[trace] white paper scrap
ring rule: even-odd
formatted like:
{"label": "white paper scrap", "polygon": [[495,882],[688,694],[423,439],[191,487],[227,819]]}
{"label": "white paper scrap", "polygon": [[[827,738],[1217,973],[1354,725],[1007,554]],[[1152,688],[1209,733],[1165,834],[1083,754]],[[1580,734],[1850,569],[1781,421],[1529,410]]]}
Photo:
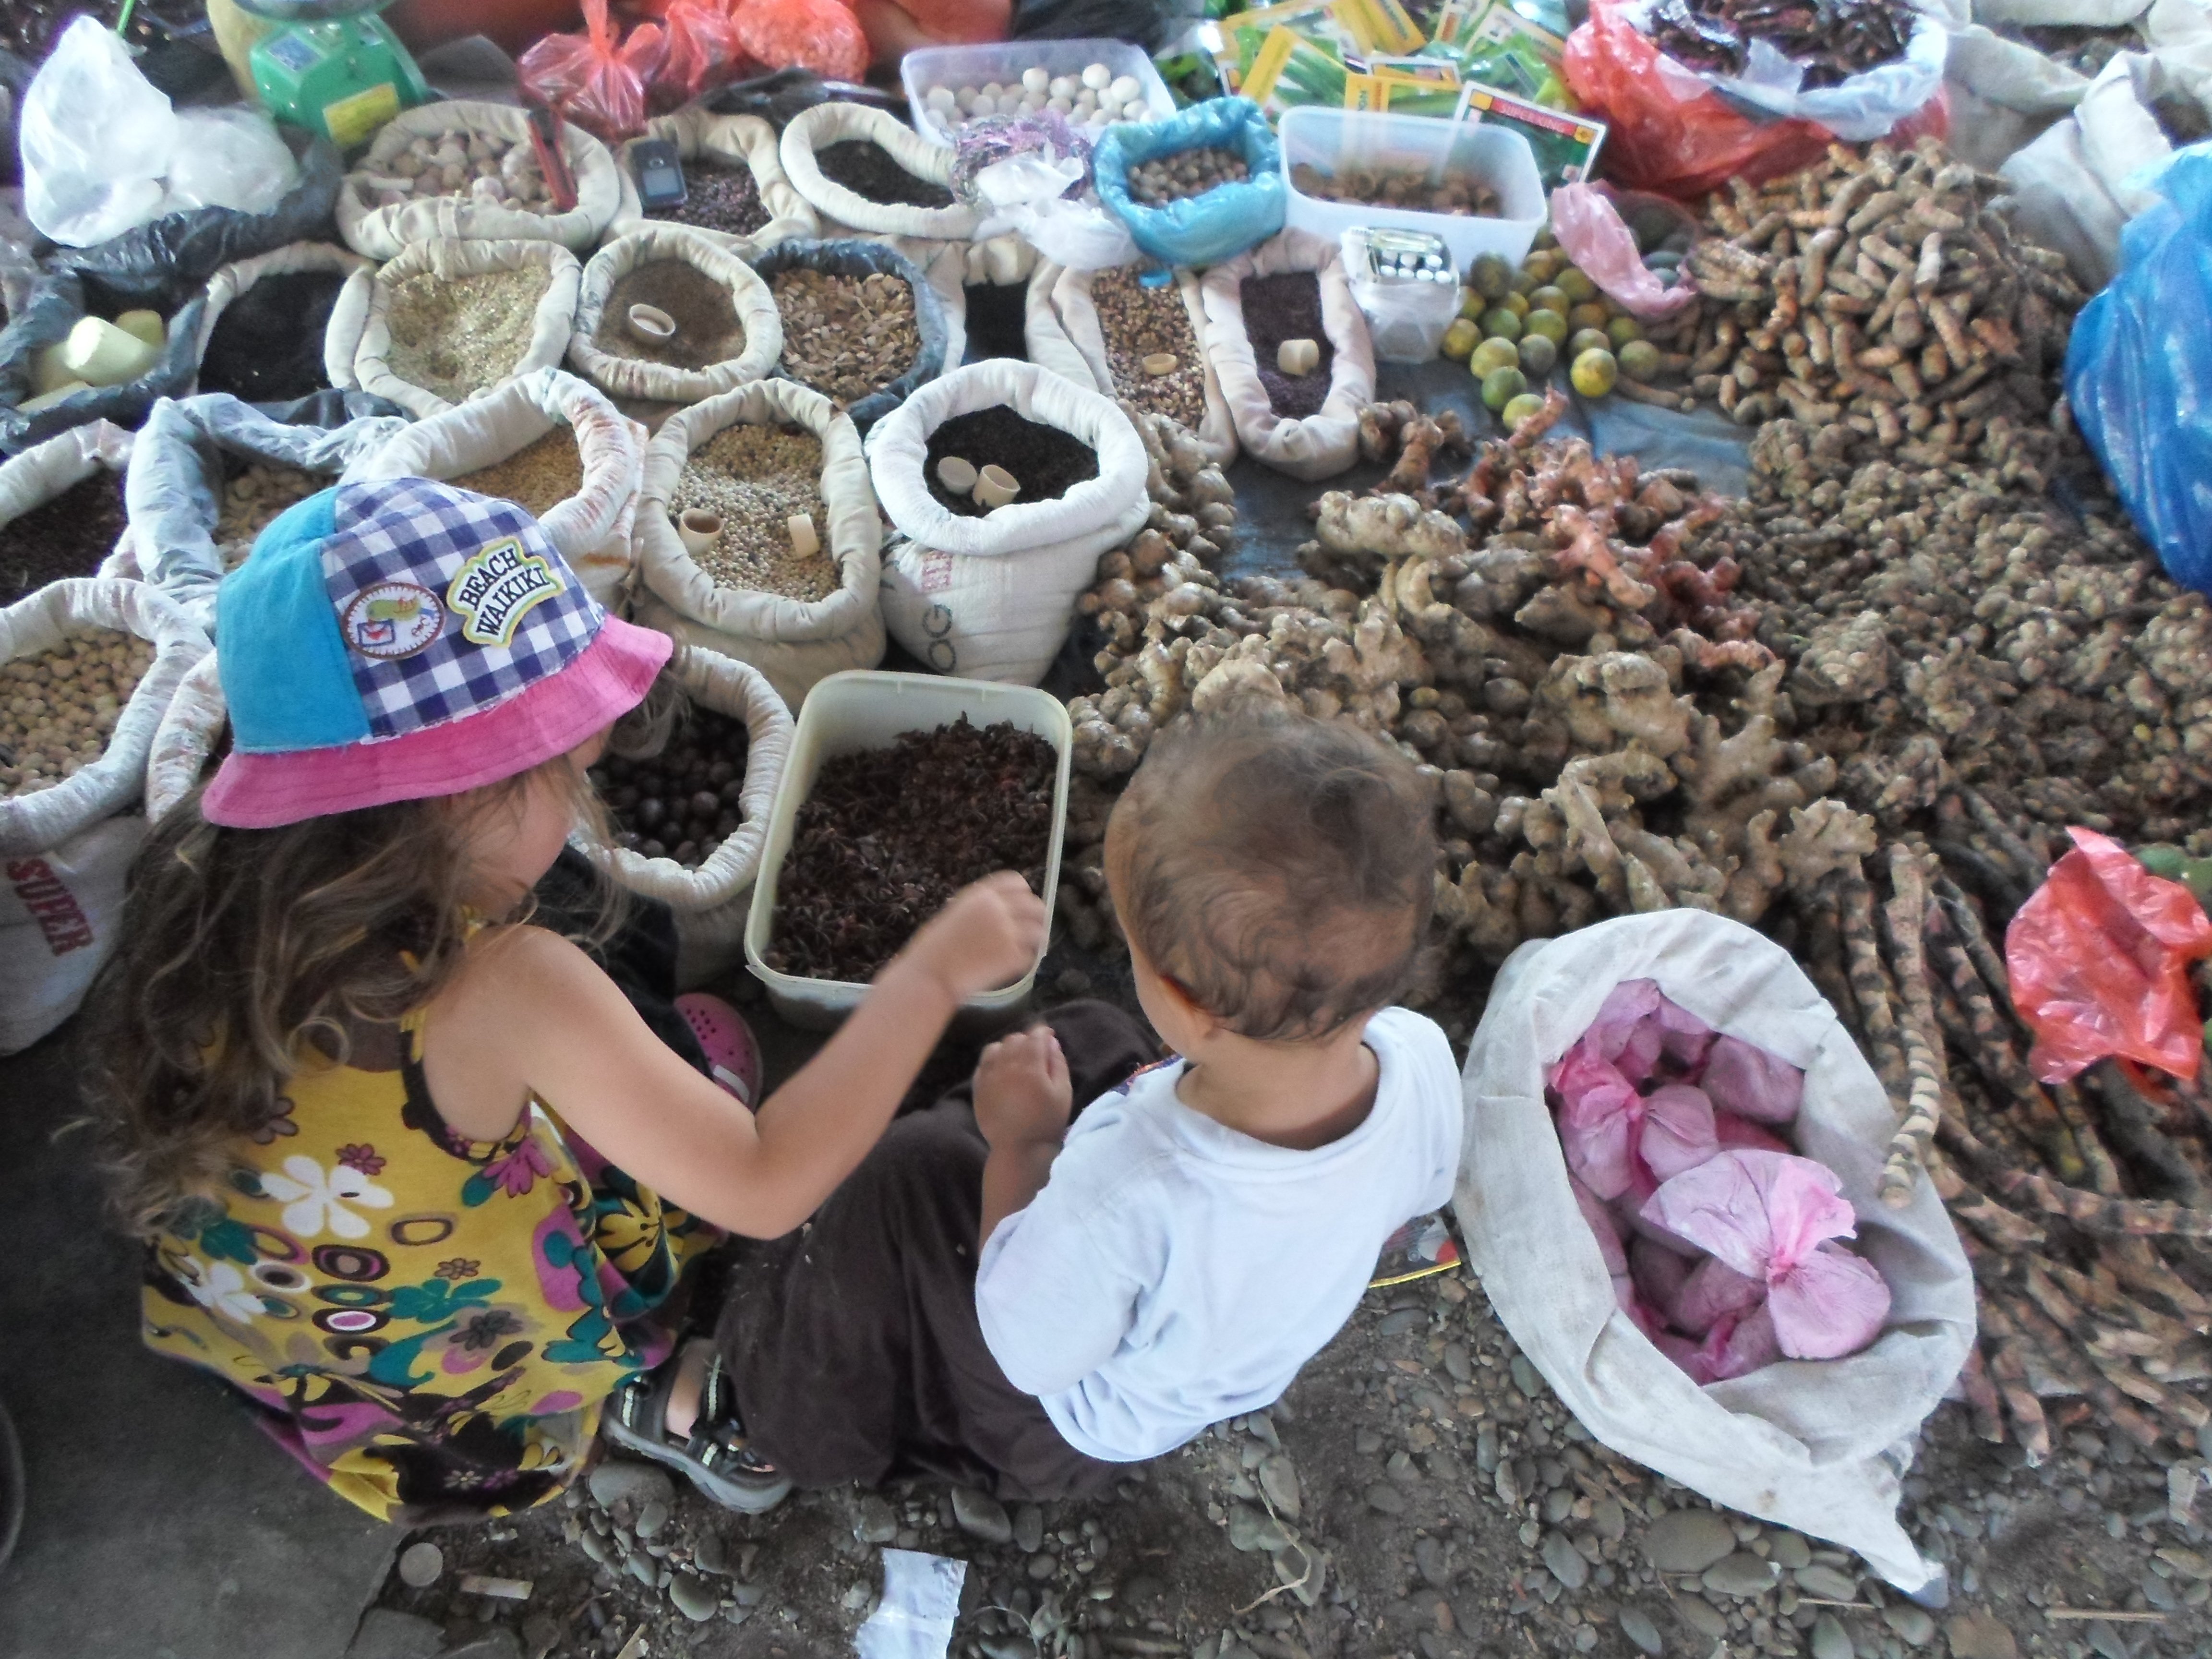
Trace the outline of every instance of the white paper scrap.
{"label": "white paper scrap", "polygon": [[884,1571],[884,1593],[878,1606],[854,1634],[859,1659],[945,1659],[957,1620],[967,1563],[921,1552],[888,1548],[882,1551]]}

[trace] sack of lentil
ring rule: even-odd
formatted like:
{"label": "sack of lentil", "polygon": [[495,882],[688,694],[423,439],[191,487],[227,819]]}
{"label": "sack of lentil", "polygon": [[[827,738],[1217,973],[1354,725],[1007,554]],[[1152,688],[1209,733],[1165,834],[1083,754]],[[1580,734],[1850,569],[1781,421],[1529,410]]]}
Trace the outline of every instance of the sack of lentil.
{"label": "sack of lentil", "polygon": [[[392,400],[420,419],[436,415],[533,370],[557,366],[570,344],[582,269],[574,254],[551,241],[453,240],[415,243],[376,272],[367,312],[352,352],[355,380],[361,389]],[[332,349],[343,347],[334,335]]]}
{"label": "sack of lentil", "polygon": [[171,601],[142,583],[72,578],[52,584],[0,611],[0,747],[9,757],[0,772],[0,1054],[17,1052],[50,1031],[73,1012],[114,944],[127,869],[146,831],[143,817],[126,811],[141,796],[152,736],[180,678],[209,650],[205,635]]}
{"label": "sack of lentil", "polygon": [[356,385],[350,344],[357,341],[367,315],[375,269],[372,262],[333,244],[301,242],[226,265],[208,279],[196,350],[196,392],[231,393],[253,403],[288,402],[326,388],[349,389]]}
{"label": "sack of lentil", "polygon": [[[891,635],[937,672],[1035,685],[1043,676],[1067,635],[1078,596],[1095,580],[1098,556],[1135,535],[1149,513],[1146,450],[1128,418],[1112,401],[1033,363],[994,358],[953,371],[918,392],[871,432],[866,447],[876,495],[897,534],[885,550],[882,607]],[[992,510],[948,484],[939,465],[949,458],[1011,472],[1021,494]]]}
{"label": "sack of lentil", "polygon": [[581,252],[599,242],[620,204],[619,169],[606,146],[573,123],[562,126],[562,149],[574,177],[577,204],[566,212],[553,212],[532,149],[526,112],[511,106],[458,100],[434,103],[404,111],[385,125],[337,194],[336,217],[340,235],[356,252],[378,260],[394,259],[412,244],[449,240],[548,241]]}
{"label": "sack of lentil", "polygon": [[789,182],[823,219],[826,235],[843,231],[966,242],[979,222],[975,210],[960,203],[949,186],[955,153],[951,147],[933,143],[884,110],[857,103],[837,101],[817,105],[797,116],[783,129],[779,154]]}
{"label": "sack of lentil", "polygon": [[[783,353],[777,373],[834,399],[863,431],[951,363],[942,294],[918,266],[887,243],[854,237],[823,241],[793,240],[768,250],[750,262],[775,299],[782,329]],[[871,287],[869,278],[890,279]]]}
{"label": "sack of lentil", "polygon": [[136,435],[104,421],[71,428],[0,463],[0,606],[9,605],[57,579],[98,574],[125,530],[121,480]]}
{"label": "sack of lentil", "polygon": [[766,283],[732,247],[714,243],[685,227],[655,224],[607,242],[584,268],[568,357],[579,372],[613,395],[680,404],[693,404],[769,374],[782,353],[782,334],[775,301]]}
{"label": "sack of lentil", "polygon": [[167,317],[166,340],[153,364],[137,378],[123,384],[80,390],[33,411],[20,407],[37,395],[37,365],[46,348],[61,343],[87,315],[114,316],[133,307],[108,295],[96,282],[67,273],[53,271],[38,279],[0,337],[0,451],[16,453],[66,430],[94,421],[106,421],[125,428],[136,428],[157,398],[183,394],[191,386],[205,297],[195,296]]}
{"label": "sack of lentil", "polygon": [[1227,259],[1279,232],[1284,225],[1287,203],[1279,144],[1263,112],[1248,98],[1212,99],[1191,106],[1163,121],[1111,125],[1092,149],[1093,179],[1100,203],[1127,225],[1139,248],[1153,258],[1176,266],[1206,266]]}
{"label": "sack of lentil", "polygon": [[673,143],[685,165],[686,202],[675,208],[647,212],[640,198],[629,156],[637,139],[626,143],[618,155],[620,204],[606,233],[611,238],[659,224],[682,224],[749,252],[793,238],[818,238],[822,233],[819,217],[782,171],[777,131],[768,121],[750,115],[717,115],[696,103],[648,122],[643,138]]}
{"label": "sack of lentil", "polygon": [[605,605],[618,605],[631,570],[634,521],[643,470],[645,428],[621,413],[605,396],[571,374],[546,368],[508,382],[487,395],[400,429],[356,456],[341,482],[423,476],[514,501],[532,514],[592,595]]}
{"label": "sack of lentil", "polygon": [[1054,283],[1051,299],[1060,328],[1089,368],[1088,384],[1102,394],[1129,403],[1143,411],[1165,414],[1192,431],[1212,463],[1226,466],[1237,453],[1237,437],[1216,373],[1203,348],[1205,321],[1195,274],[1178,270],[1170,283],[1147,288],[1133,264],[1097,271],[1062,270]]}
{"label": "sack of lentil", "polygon": [[[1375,397],[1376,372],[1370,335],[1334,240],[1290,229],[1207,272],[1200,282],[1206,356],[1245,453],[1304,482],[1333,477],[1358,459],[1358,411]],[[1297,374],[1287,374],[1278,359],[1279,346],[1294,339],[1312,339],[1322,353],[1313,369]]]}
{"label": "sack of lentil", "polygon": [[[641,583],[633,613],[640,623],[760,669],[787,704],[795,708],[815,683],[833,672],[878,665],[886,638],[879,607],[881,525],[857,430],[826,397],[792,381],[757,381],[671,415],[647,446],[634,536]],[[685,548],[672,519],[690,507],[711,513],[723,520],[720,533],[696,555]],[[790,538],[789,521],[805,514],[820,551],[801,557]]]}

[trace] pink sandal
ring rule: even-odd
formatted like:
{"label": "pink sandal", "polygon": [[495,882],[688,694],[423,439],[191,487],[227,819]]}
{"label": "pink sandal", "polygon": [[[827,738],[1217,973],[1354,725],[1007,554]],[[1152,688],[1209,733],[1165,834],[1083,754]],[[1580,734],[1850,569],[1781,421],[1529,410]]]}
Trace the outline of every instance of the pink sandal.
{"label": "pink sandal", "polygon": [[712,1080],[750,1109],[757,1104],[763,1079],[759,1047],[753,1033],[739,1011],[724,1000],[704,993],[689,993],[675,998],[674,1006],[693,1030],[708,1062]]}

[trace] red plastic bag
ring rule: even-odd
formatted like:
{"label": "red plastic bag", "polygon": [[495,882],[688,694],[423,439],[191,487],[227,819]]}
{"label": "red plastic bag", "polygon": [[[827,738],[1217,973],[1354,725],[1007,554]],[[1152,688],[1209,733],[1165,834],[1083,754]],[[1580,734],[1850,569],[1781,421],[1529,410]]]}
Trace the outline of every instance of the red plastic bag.
{"label": "red plastic bag", "polygon": [[740,55],[736,30],[732,19],[717,6],[697,0],[674,0],[664,7],[656,8],[666,35],[666,47],[660,67],[648,85],[649,101],[655,110],[670,111],[694,100],[726,77],[726,71]]}
{"label": "red plastic bag", "polygon": [[554,106],[566,118],[609,142],[617,142],[642,130],[647,114],[646,83],[659,70],[666,49],[666,35],[659,24],[640,24],[623,40],[609,16],[608,0],[583,0],[586,35],[548,35],[525,52],[517,65],[523,90]]}
{"label": "red plastic bag", "polygon": [[2076,849],[2058,860],[2044,884],[2015,915],[2006,936],[2007,963],[2014,1006],[2036,1035],[2030,1065],[2043,1082],[2063,1082],[2101,1058],[2114,1054],[2189,1079],[2197,1074],[2205,1040],[2188,975],[2188,963],[2212,954],[2212,921],[2186,886],[2150,874],[2121,845],[2094,831],[2071,829]]}
{"label": "red plastic bag", "polygon": [[732,16],[738,43],[748,56],[773,69],[802,67],[827,80],[858,82],[866,75],[871,55],[867,39],[854,13],[837,0],[738,0]]}

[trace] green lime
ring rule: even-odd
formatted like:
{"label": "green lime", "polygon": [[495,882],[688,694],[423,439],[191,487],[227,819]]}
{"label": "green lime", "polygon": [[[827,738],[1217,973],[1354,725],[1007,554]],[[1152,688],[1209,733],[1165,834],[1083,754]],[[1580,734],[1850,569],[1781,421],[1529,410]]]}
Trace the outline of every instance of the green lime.
{"label": "green lime", "polygon": [[1594,301],[1599,297],[1597,287],[1592,279],[1578,267],[1569,265],[1556,274],[1555,283],[1572,302],[1580,303]]}
{"label": "green lime", "polygon": [[1547,309],[1533,309],[1523,321],[1523,335],[1540,335],[1548,339],[1555,346],[1563,345],[1568,337],[1569,329],[1565,319],[1557,312]]}
{"label": "green lime", "polygon": [[1527,378],[1518,368],[1498,368],[1483,378],[1480,394],[1486,406],[1494,411],[1502,410],[1505,404],[1527,391]]}
{"label": "green lime", "polygon": [[1491,338],[1482,342],[1473,349],[1468,359],[1470,371],[1477,380],[1481,380],[1498,368],[1516,367],[1521,361],[1519,348],[1513,341],[1502,338]]}
{"label": "green lime", "polygon": [[1499,412],[1501,422],[1509,434],[1517,432],[1523,424],[1543,410],[1546,402],[1544,396],[1531,392],[1525,392],[1509,400]]}
{"label": "green lime", "polygon": [[1516,294],[1526,295],[1545,283],[1545,276],[1538,272],[1524,267],[1515,275],[1512,283],[1512,291]]}
{"label": "green lime", "polygon": [[1480,341],[1480,331],[1474,322],[1462,317],[1451,324],[1444,333],[1441,348],[1443,356],[1456,360],[1466,358]]}
{"label": "green lime", "polygon": [[1563,317],[1568,316],[1571,303],[1563,291],[1556,286],[1547,285],[1532,291],[1528,296],[1531,310],[1540,309],[1553,310]]}
{"label": "green lime", "polygon": [[1593,349],[1583,353],[1574,360],[1571,374],[1575,390],[1586,398],[1598,398],[1607,395],[1613,390],[1618,376],[1618,365],[1611,351]]}
{"label": "green lime", "polygon": [[1509,294],[1498,303],[1519,318],[1525,318],[1531,308],[1527,295],[1516,291]]}
{"label": "green lime", "polygon": [[1477,320],[1490,303],[1478,289],[1469,287],[1462,289],[1458,313],[1460,317]]}
{"label": "green lime", "polygon": [[1623,344],[1617,354],[1620,373],[1631,380],[1641,383],[1650,381],[1657,375],[1661,364],[1661,355],[1656,346],[1648,340],[1636,339]]}
{"label": "green lime", "polygon": [[1539,285],[1551,282],[1562,262],[1555,252],[1540,249],[1528,254],[1522,262],[1522,270],[1523,273],[1535,276]]}
{"label": "green lime", "polygon": [[1606,331],[1612,343],[1617,348],[1643,339],[1643,332],[1639,322],[1632,316],[1619,316],[1612,319],[1606,325]]}
{"label": "green lime", "polygon": [[1571,362],[1590,350],[1609,350],[1611,346],[1609,337],[1600,330],[1584,328],[1573,332],[1566,343],[1565,355]]}
{"label": "green lime", "polygon": [[1540,380],[1551,372],[1558,359],[1558,343],[1542,334],[1530,332],[1521,340],[1518,349],[1519,365],[1532,380]]}
{"label": "green lime", "polygon": [[1516,342],[1523,331],[1521,318],[1502,306],[1487,312],[1480,320],[1480,326],[1486,337],[1492,337]]}
{"label": "green lime", "polygon": [[1592,302],[1573,306],[1566,313],[1571,327],[1577,331],[1586,329],[1602,332],[1607,328],[1609,319],[1603,306]]}
{"label": "green lime", "polygon": [[1512,265],[1501,256],[1495,253],[1486,253],[1476,258],[1468,270],[1468,283],[1476,293],[1486,300],[1498,301],[1512,289],[1514,273]]}

